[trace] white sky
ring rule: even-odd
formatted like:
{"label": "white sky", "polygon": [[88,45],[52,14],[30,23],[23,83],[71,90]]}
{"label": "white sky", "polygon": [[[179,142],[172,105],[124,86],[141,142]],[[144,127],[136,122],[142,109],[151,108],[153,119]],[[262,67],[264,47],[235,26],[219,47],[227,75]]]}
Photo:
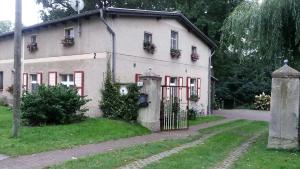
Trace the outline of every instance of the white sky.
{"label": "white sky", "polygon": [[[26,26],[28,26],[41,22],[39,11],[43,8],[40,6],[36,5],[35,0],[22,0],[23,10],[22,14],[23,16],[23,24]],[[14,23],[15,18],[15,0],[0,0],[0,21],[5,20],[9,20]]]}

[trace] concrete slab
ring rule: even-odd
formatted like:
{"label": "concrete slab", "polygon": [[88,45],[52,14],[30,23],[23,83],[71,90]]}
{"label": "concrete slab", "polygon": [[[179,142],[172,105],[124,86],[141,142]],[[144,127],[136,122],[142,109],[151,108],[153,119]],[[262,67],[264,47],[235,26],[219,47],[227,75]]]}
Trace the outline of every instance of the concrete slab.
{"label": "concrete slab", "polygon": [[10,157],[2,154],[0,154],[0,161],[6,159]]}

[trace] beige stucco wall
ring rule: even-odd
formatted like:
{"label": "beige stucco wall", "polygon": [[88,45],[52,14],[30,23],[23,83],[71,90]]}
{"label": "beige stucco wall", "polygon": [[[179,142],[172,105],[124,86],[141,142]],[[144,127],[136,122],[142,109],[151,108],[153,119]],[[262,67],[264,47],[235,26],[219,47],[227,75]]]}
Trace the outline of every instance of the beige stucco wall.
{"label": "beige stucco wall", "polygon": [[[118,81],[123,83],[134,82],[136,73],[140,74],[151,68],[153,72],[162,76],[164,81],[165,76],[183,77],[185,86],[187,77],[201,78],[201,98],[199,103],[203,104],[206,110],[208,99],[208,59],[211,51],[205,44],[174,19],[134,18],[118,17],[114,19],[108,19],[108,22],[116,33],[116,76]],[[88,114],[92,116],[100,115],[98,104],[100,97],[100,89],[102,88],[103,74],[106,70],[107,57],[111,51],[112,42],[111,37],[103,23],[96,17],[93,17],[88,20],[85,19],[81,20],[82,28],[81,36],[79,38],[77,21],[70,21],[64,24],[59,24],[24,33],[23,45],[24,50],[22,55],[24,59],[23,69],[25,73],[32,73],[43,72],[43,81],[46,85],[48,81],[48,72],[55,71],[59,74],[64,73],[71,73],[75,71],[85,71],[85,89],[84,93],[92,100],[89,104],[90,110]],[[10,38],[0,39],[0,71],[4,71],[4,89],[11,85],[12,79],[11,75],[13,54],[13,40],[11,36]],[[170,46],[171,30],[179,32],[179,47],[182,51],[182,56],[178,59],[171,59],[170,54]],[[68,48],[63,47],[61,41],[64,36],[64,28],[74,27],[75,33],[75,46]],[[151,55],[143,50],[144,31],[153,33],[153,42],[157,48],[155,54]],[[38,50],[34,53],[29,53],[26,47],[30,40],[30,35],[37,35]],[[192,46],[196,46],[201,59],[196,62],[192,62],[190,57]],[[96,59],[92,58],[96,52]],[[56,58],[68,58],[61,60]],[[58,83],[60,77],[58,75]]]}
{"label": "beige stucco wall", "polygon": [[[93,53],[99,53],[107,51],[110,47],[108,41],[110,41],[110,36],[107,32],[106,27],[95,17],[93,17],[88,20],[84,19],[80,21],[82,26],[81,27],[81,36],[79,35],[78,22],[76,21],[70,21],[64,24],[58,24],[55,26],[51,26],[37,30],[32,31],[30,32],[26,32],[24,40],[25,44],[25,48],[30,42],[31,35],[37,35],[38,51],[31,53],[27,50],[25,50],[25,55],[25,59],[53,57],[60,56],[66,56],[82,54]],[[75,45],[71,47],[65,47],[61,44],[61,40],[64,39],[65,28],[74,28],[75,32]]]}
{"label": "beige stucco wall", "polygon": [[[211,54],[210,48],[200,40],[192,33],[190,32],[177,21],[172,19],[163,19],[159,20],[155,19],[131,18],[126,18],[122,17],[109,21],[117,35],[117,46],[116,44],[117,54],[116,71],[117,79],[121,82],[133,82],[136,74],[141,74],[147,71],[150,67],[153,72],[163,77],[162,83],[164,84],[165,76],[178,77],[184,77],[184,85],[186,85],[186,77],[197,78],[201,78],[201,96],[198,105],[202,104],[207,113],[208,97],[208,73],[209,57]],[[179,49],[182,50],[181,57],[178,59],[171,59],[170,52],[171,30],[177,31],[179,34]],[[143,48],[144,35],[144,31],[152,33],[153,38],[153,42],[156,46],[156,52],[152,55],[145,52]],[[200,55],[200,59],[196,62],[192,62],[191,57],[191,47],[196,45],[198,54]]]}

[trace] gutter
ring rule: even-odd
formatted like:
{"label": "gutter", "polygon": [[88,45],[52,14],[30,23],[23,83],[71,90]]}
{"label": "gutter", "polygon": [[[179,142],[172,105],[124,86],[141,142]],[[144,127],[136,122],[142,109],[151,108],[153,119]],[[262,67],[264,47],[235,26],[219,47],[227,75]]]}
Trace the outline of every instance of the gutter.
{"label": "gutter", "polygon": [[115,77],[116,61],[116,54],[115,56],[116,46],[115,48],[116,44],[116,38],[115,38],[116,36],[114,31],[113,30],[108,24],[105,20],[103,16],[103,9],[100,9],[100,20],[104,23],[112,37],[112,71],[111,69],[112,73],[112,79],[113,83],[115,83],[115,79],[116,75]]}
{"label": "gutter", "polygon": [[211,93],[212,89],[210,88],[212,87],[211,84],[211,73],[212,75],[211,71],[212,67],[211,69],[212,63],[212,56],[215,54],[216,50],[213,50],[213,51],[210,56],[209,58],[209,62],[208,73],[209,73],[208,78],[208,104],[207,108],[208,112],[208,115],[211,115],[212,113],[212,108]]}

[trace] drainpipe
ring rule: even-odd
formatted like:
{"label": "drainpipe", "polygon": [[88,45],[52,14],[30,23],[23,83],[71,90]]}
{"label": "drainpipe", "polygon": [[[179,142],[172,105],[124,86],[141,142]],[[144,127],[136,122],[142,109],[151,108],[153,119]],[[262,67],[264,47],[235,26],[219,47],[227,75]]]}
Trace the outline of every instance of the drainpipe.
{"label": "drainpipe", "polygon": [[212,57],[215,53],[215,49],[210,56],[209,58],[209,62],[208,73],[209,74],[208,79],[208,106],[207,111],[208,109],[208,115],[211,115],[212,114],[211,107],[212,106],[211,103],[212,102],[211,99],[211,90],[212,92],[211,85],[211,73],[212,75],[211,71],[212,67],[211,68],[212,64]]}
{"label": "drainpipe", "polygon": [[100,12],[100,20],[104,23],[112,37],[112,71],[111,69],[112,73],[112,80],[114,84],[115,82],[115,77],[116,61],[115,50],[115,46],[116,42],[115,44],[116,39],[115,36],[115,32],[113,30],[108,24],[105,20],[103,16],[103,10],[101,7]]}

